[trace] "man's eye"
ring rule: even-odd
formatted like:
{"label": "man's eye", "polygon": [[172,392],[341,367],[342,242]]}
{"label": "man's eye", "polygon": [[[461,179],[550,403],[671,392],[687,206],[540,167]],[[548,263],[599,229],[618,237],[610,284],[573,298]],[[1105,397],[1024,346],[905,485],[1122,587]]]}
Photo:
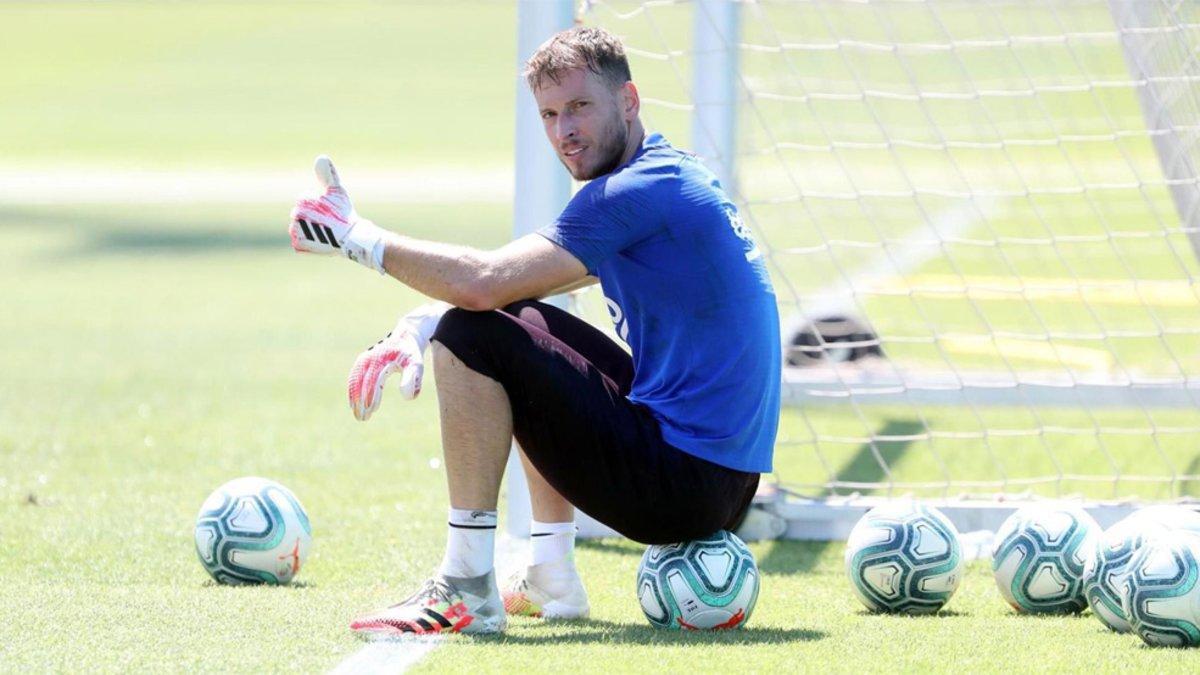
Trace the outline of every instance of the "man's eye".
{"label": "man's eye", "polygon": [[542,113],[541,117],[543,118],[541,119],[549,119],[555,116],[555,113],[548,111]]}

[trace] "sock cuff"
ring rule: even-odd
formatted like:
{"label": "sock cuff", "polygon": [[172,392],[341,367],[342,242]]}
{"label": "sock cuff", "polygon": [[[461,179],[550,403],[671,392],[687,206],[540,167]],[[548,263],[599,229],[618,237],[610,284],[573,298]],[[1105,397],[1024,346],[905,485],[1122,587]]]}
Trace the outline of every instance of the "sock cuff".
{"label": "sock cuff", "polygon": [[450,527],[462,529],[496,529],[497,523],[497,510],[461,509],[450,508],[448,516],[448,523]]}
{"label": "sock cuff", "polygon": [[577,530],[575,523],[573,521],[557,523],[545,523],[534,520],[531,524],[531,537],[536,537],[561,534],[574,534]]}

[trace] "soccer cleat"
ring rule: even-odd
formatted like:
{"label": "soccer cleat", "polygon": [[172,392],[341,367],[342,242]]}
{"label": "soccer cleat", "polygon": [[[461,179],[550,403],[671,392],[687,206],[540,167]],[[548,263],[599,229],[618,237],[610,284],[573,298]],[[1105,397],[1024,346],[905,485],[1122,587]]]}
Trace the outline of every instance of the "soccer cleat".
{"label": "soccer cleat", "polygon": [[590,610],[586,591],[572,561],[563,561],[530,566],[513,574],[506,584],[503,594],[504,610],[512,616],[529,616],[550,619],[580,619],[588,617]]}
{"label": "soccer cleat", "polygon": [[420,590],[400,603],[351,621],[351,630],[363,634],[403,635],[407,634],[426,635],[442,633],[482,634],[499,633],[505,629],[506,617],[495,581],[494,571],[478,577],[460,578],[438,575],[426,581]]}

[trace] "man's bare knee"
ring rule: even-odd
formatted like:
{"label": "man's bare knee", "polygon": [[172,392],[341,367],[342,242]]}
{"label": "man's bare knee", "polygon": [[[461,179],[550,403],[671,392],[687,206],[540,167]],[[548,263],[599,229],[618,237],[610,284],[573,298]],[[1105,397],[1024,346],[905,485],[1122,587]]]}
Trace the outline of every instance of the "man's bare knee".
{"label": "man's bare knee", "polygon": [[453,376],[454,371],[459,370],[466,370],[465,366],[450,349],[438,341],[434,340],[431,344],[432,361],[436,378],[444,378],[448,376]]}
{"label": "man's bare knee", "polygon": [[435,339],[430,343],[430,347],[435,365],[439,362],[445,361],[449,357],[453,357],[453,353],[440,342]]}
{"label": "man's bare knee", "polygon": [[[481,379],[499,386],[494,379],[474,370],[460,359],[447,347],[436,340],[431,342],[431,348],[435,377],[437,382],[463,381]],[[475,384],[471,386],[480,386]]]}

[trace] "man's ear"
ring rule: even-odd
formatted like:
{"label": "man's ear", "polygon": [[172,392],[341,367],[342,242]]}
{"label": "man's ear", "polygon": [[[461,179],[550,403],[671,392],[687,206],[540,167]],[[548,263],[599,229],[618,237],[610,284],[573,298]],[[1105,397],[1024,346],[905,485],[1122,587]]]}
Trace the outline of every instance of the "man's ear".
{"label": "man's ear", "polygon": [[623,108],[623,113],[626,121],[630,122],[637,118],[640,111],[640,97],[637,89],[633,82],[630,81],[623,84],[621,93]]}

